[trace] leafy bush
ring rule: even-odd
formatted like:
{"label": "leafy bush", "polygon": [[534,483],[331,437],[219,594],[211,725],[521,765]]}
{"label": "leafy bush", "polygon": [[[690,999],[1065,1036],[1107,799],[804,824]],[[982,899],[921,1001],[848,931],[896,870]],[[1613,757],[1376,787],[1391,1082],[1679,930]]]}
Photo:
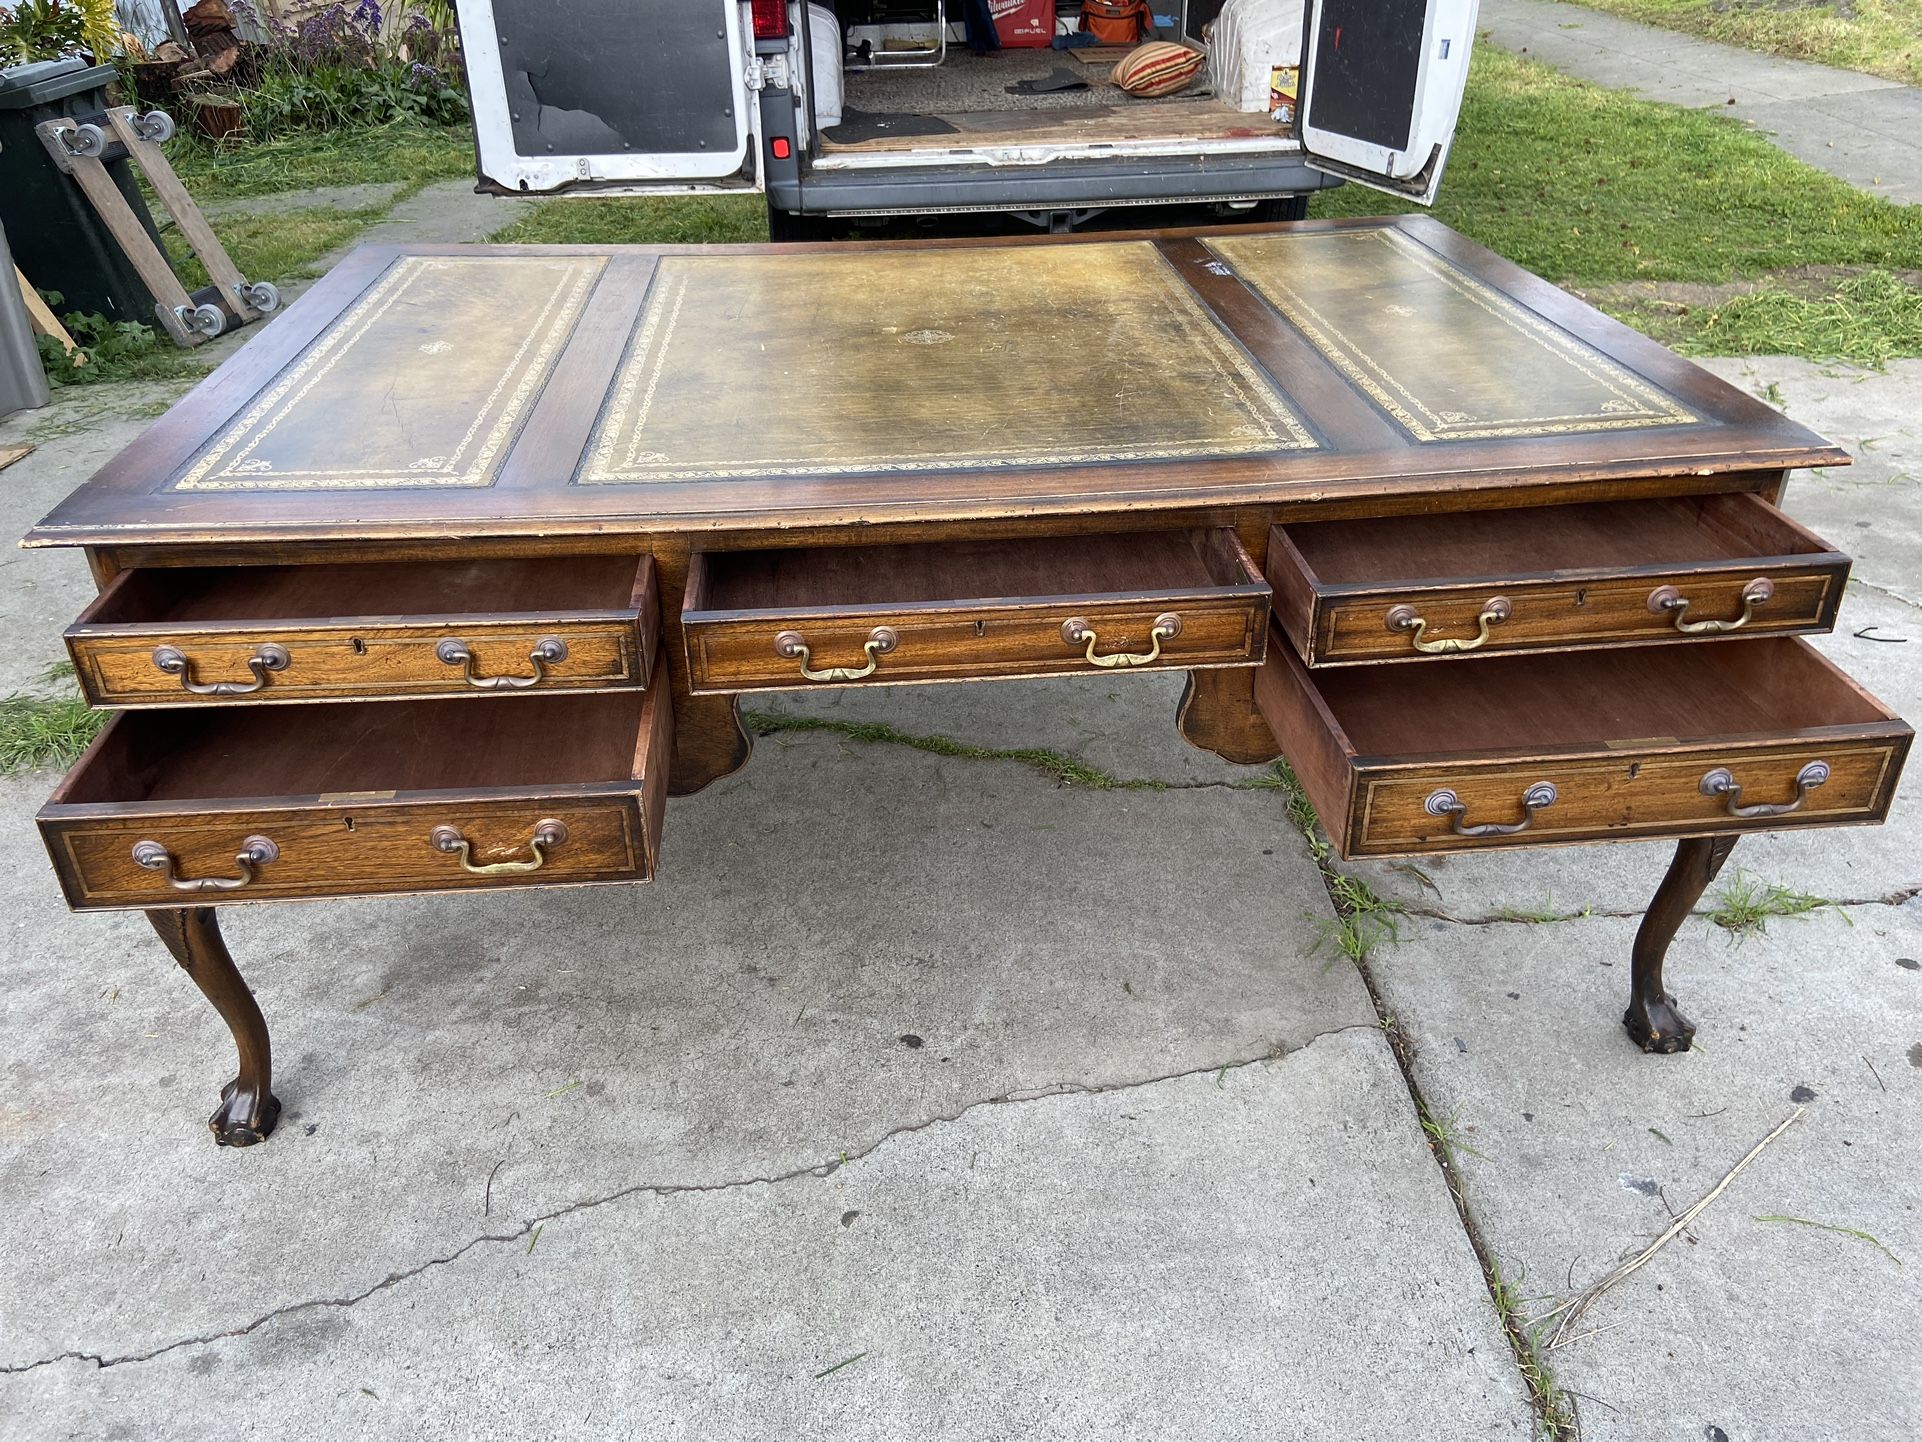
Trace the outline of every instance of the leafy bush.
{"label": "leafy bush", "polygon": [[19,0],[15,6],[0,5],[0,66],[63,58],[87,51],[102,60],[110,56],[117,44],[118,26],[112,0]]}
{"label": "leafy bush", "polygon": [[257,142],[304,130],[335,130],[407,122],[448,125],[465,122],[469,110],[452,17],[442,6],[425,13],[407,11],[403,0],[385,14],[377,0],[358,0],[350,7],[338,0],[291,26],[275,18],[258,22],[268,39],[253,55],[257,74],[252,85],[240,95],[249,137]]}
{"label": "leafy bush", "polygon": [[[179,354],[172,345],[162,346],[156,330],[136,321],[115,322],[98,313],[69,313],[61,318],[85,360],[77,365],[58,340],[43,335],[35,338],[50,385],[57,387],[109,381],[171,376],[179,372]],[[42,291],[43,296],[56,311],[64,299],[57,291]]]}

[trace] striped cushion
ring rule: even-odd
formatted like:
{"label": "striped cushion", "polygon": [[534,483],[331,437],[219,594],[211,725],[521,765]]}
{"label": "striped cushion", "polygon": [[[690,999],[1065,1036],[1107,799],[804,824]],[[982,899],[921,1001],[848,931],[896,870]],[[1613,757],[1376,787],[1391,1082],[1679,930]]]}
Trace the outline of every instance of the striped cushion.
{"label": "striped cushion", "polygon": [[1115,66],[1110,77],[1115,85],[1133,95],[1141,97],[1157,97],[1175,94],[1187,88],[1194,78],[1204,59],[1202,52],[1182,45],[1164,41],[1155,41],[1140,45]]}

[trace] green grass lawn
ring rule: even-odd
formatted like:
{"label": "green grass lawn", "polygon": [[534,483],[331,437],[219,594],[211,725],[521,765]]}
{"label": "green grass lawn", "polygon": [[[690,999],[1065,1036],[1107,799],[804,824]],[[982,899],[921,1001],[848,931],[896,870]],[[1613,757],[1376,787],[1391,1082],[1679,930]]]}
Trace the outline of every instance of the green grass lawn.
{"label": "green grass lawn", "polygon": [[1644,0],[1574,0],[1588,7],[1650,24],[1780,56],[1865,72],[1910,84],[1922,83],[1922,0],[1841,0],[1841,4],[1812,0]]}
{"label": "green grass lawn", "polygon": [[[1581,292],[1674,345],[1724,354],[1781,353],[1875,361],[1921,352],[1922,208],[1893,205],[1807,166],[1728,117],[1644,101],[1564,76],[1545,66],[1484,45],[1477,50],[1455,150],[1434,211],[1439,219],[1529,269]],[[1311,215],[1360,215],[1415,208],[1377,192],[1349,186],[1315,197]]]}
{"label": "green grass lawn", "polygon": [[413,190],[432,181],[470,177],[476,173],[472,134],[465,128],[447,129],[408,125],[392,125],[361,130],[302,134],[268,142],[221,146],[184,134],[168,147],[168,159],[190,192],[202,203],[283,193],[296,190],[380,182],[399,182]]}

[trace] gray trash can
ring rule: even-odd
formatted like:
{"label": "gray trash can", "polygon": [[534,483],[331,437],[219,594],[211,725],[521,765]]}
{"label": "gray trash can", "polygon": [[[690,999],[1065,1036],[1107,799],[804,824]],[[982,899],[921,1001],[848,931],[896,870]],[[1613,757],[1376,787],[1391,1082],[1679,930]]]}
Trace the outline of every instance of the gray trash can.
{"label": "gray trash can", "polygon": [[28,314],[13,273],[13,262],[8,248],[4,226],[0,226],[0,419],[20,410],[40,407],[48,403],[50,394]]}
{"label": "gray trash can", "polygon": [[[100,313],[112,321],[154,322],[154,299],[76,183],[57,167],[34,128],[46,120],[105,111],[113,68],[70,58],[0,69],[0,223],[10,228],[16,263],[38,288],[62,293],[61,313]],[[128,160],[108,162],[107,172],[158,245],[158,236]]]}

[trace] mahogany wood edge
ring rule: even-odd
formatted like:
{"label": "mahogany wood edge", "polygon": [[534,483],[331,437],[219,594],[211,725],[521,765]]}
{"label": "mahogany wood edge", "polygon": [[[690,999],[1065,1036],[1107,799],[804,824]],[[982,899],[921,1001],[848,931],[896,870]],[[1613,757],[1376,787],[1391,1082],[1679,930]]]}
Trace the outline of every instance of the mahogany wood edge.
{"label": "mahogany wood edge", "polygon": [[[413,886],[373,891],[341,889],[298,894],[264,895],[248,897],[241,893],[219,902],[219,908],[296,905],[354,900],[387,900],[490,892],[548,890],[596,886],[635,886],[648,884],[656,878],[638,873],[622,875],[518,880],[511,878],[494,878],[483,882],[459,883],[443,886]],[[77,914],[120,913],[180,909],[183,904],[149,899],[124,901],[70,900],[68,909]],[[63,895],[66,883],[62,877]]]}
{"label": "mahogany wood edge", "polygon": [[518,519],[474,515],[426,520],[366,515],[352,523],[282,520],[101,525],[42,521],[20,541],[24,549],[85,545],[127,565],[256,564],[316,552],[342,559],[639,550],[668,537],[686,541],[723,534],[726,548],[753,549],[815,545],[829,535],[840,545],[896,544],[916,536],[991,529],[1001,534],[1064,534],[1079,530],[1159,529],[1261,510],[1276,524],[1455,511],[1527,508],[1592,501],[1604,487],[1611,499],[1630,500],[1758,490],[1767,484],[1775,466],[1825,465],[1824,456],[1733,453],[1717,458],[1667,458],[1653,465],[1563,465],[1313,484],[1296,480],[1265,486],[1199,484],[1175,491],[1023,499],[1017,515],[1004,502],[934,499],[849,510],[829,504],[788,507],[772,524],[767,513],[721,510],[697,514],[554,514]]}
{"label": "mahogany wood edge", "polygon": [[680,619],[685,628],[696,629],[727,625],[773,624],[782,622],[856,620],[869,615],[938,616],[958,611],[990,611],[1002,615],[1025,614],[1089,607],[1254,601],[1270,594],[1265,581],[1241,585],[1018,597],[960,597],[925,602],[895,602],[883,600],[831,605],[683,611]]}
{"label": "mahogany wood edge", "polygon": [[[630,333],[652,290],[659,259],[653,256],[624,254],[610,257],[575,320],[530,412],[525,416],[496,472],[493,488],[508,493],[539,482],[543,469],[560,467],[575,475],[601,414],[604,399],[625,356]],[[605,298],[622,281],[634,281],[615,299]],[[583,397],[592,397],[597,403],[583,406]]]}
{"label": "mahogany wood edge", "polygon": [[1746,557],[1651,564],[1588,567],[1491,574],[1469,578],[1411,577],[1382,582],[1323,583],[1318,595],[1323,606],[1350,605],[1395,598],[1416,590],[1428,594],[1469,594],[1497,587],[1525,588],[1590,585],[1615,580],[1651,580],[1679,576],[1728,577],[1789,572],[1847,576],[1852,560],[1842,552],[1826,551],[1820,553]]}
{"label": "mahogany wood edge", "polygon": [[[399,246],[366,246],[351,252],[277,316],[274,324],[254,334],[134,440],[105,463],[88,482],[60,502],[49,516],[58,515],[80,490],[96,485],[142,493],[154,478],[147,458],[149,451],[172,449],[187,458],[201,450],[217,424],[237,413],[269,380],[311,344],[407,250]],[[30,530],[20,544],[29,545],[34,531]],[[168,479],[178,470],[177,464],[166,471]]]}
{"label": "mahogany wood edge", "polygon": [[637,566],[629,608],[632,613],[633,637],[638,648],[637,669],[639,685],[644,689],[652,687],[662,627],[661,610],[654,558],[650,552],[641,556]]}
{"label": "mahogany wood edge", "polygon": [[[136,640],[163,634],[221,637],[278,629],[308,633],[343,633],[389,629],[434,628],[525,628],[552,625],[625,627],[639,625],[647,615],[637,588],[634,603],[626,607],[520,611],[377,614],[305,618],[266,618],[243,620],[89,622],[85,614],[63,633],[70,638]],[[99,597],[87,608],[91,612],[103,598]]]}

